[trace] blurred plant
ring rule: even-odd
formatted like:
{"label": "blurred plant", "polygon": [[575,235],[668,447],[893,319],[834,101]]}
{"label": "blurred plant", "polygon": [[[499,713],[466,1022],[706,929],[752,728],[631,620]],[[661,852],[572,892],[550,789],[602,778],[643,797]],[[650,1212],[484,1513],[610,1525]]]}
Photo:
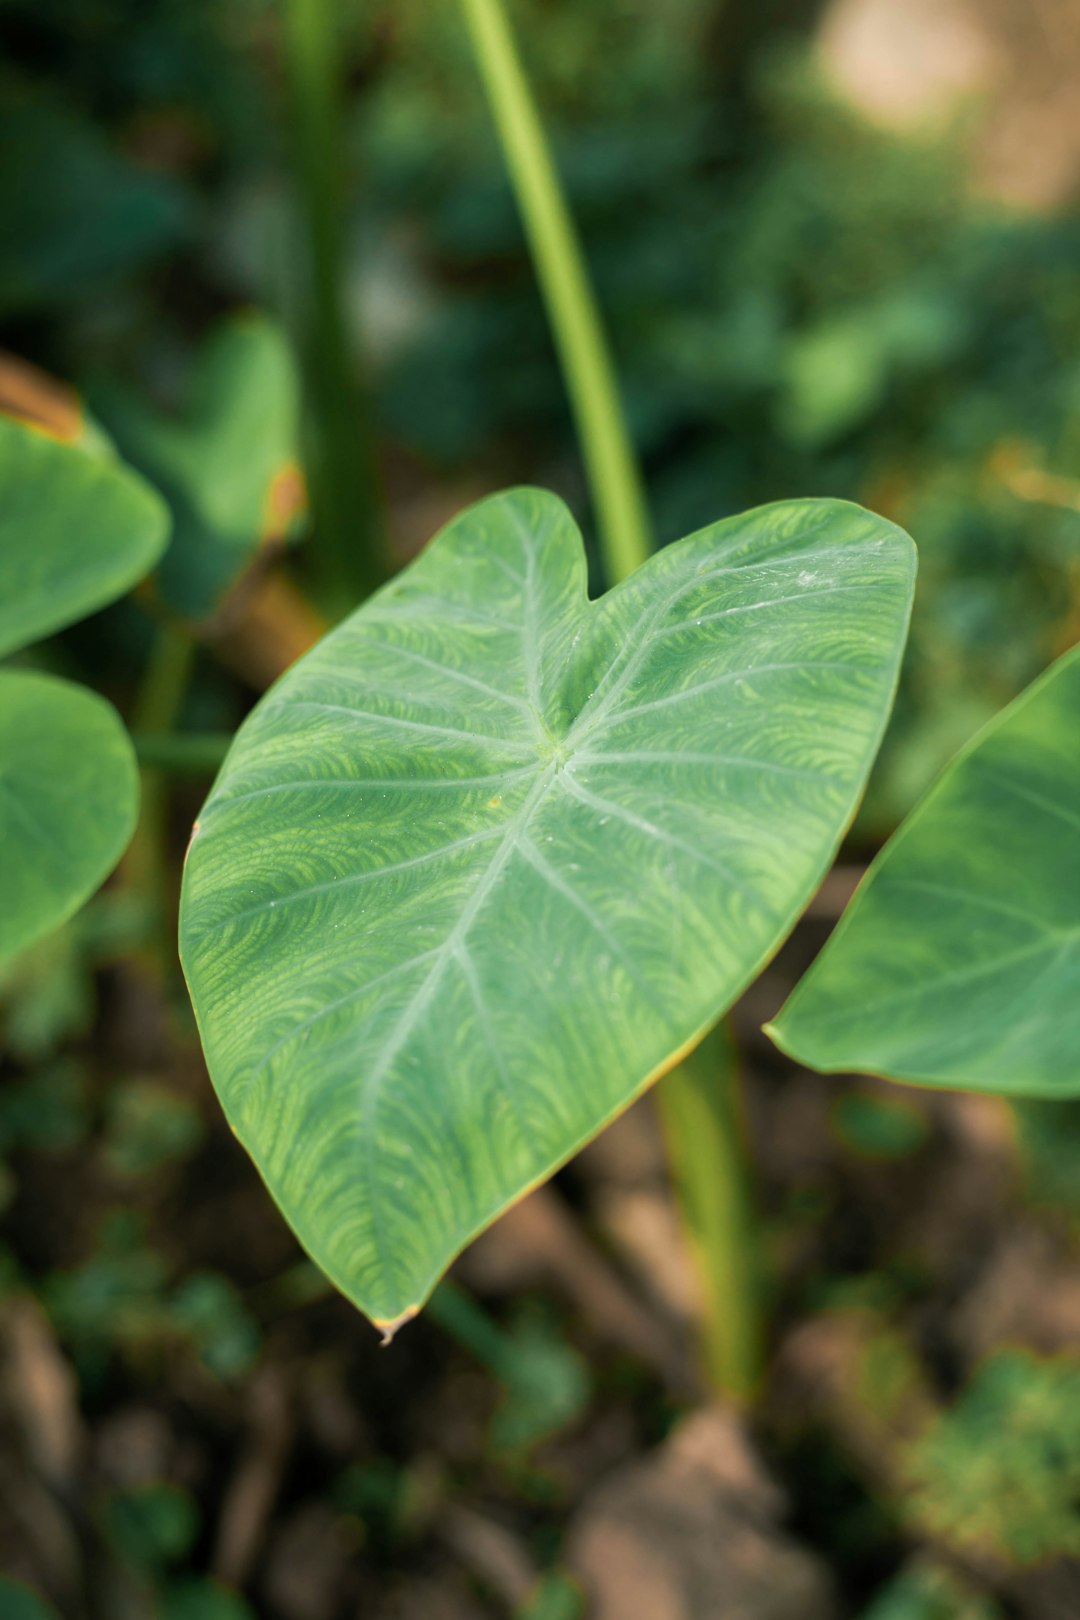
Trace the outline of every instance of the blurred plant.
{"label": "blurred plant", "polygon": [[69,1269],[53,1271],[41,1284],[42,1300],[85,1381],[92,1386],[103,1378],[115,1353],[137,1365],[159,1365],[169,1354],[193,1355],[209,1373],[227,1383],[243,1376],[256,1363],[261,1347],[261,1335],[235,1287],[217,1272],[192,1273],[174,1282],[167,1257],[147,1239],[144,1220],[129,1211],[115,1208],[103,1219],[91,1258]]}
{"label": "blurred plant", "polygon": [[967,1557],[1025,1567],[1056,1557],[1076,1557],[1080,1547],[1080,1362],[1070,1356],[1041,1361],[1032,1354],[1012,1350],[995,1353],[978,1370],[954,1406],[943,1414],[908,1454],[905,1470],[910,1490],[904,1507],[911,1524]]}
{"label": "blurred plant", "polygon": [[502,1387],[502,1396],[491,1426],[491,1439],[496,1451],[524,1456],[540,1441],[575,1423],[586,1412],[591,1394],[591,1381],[584,1361],[542,1311],[523,1309],[507,1332],[499,1328],[454,1282],[443,1280],[429,1303],[429,1315],[448,1333],[492,1372]]}
{"label": "blurred plant", "polygon": [[203,1129],[198,1110],[193,1102],[155,1080],[126,1077],[111,1088],[107,1101],[107,1122],[103,1156],[106,1165],[115,1176],[135,1178],[151,1174],[189,1154],[201,1139]]}
{"label": "blurred plant", "polygon": [[295,539],[306,517],[305,486],[299,464],[299,382],[290,350],[278,327],[261,315],[244,315],[223,321],[206,341],[193,365],[184,412],[166,415],[156,412],[142,394],[114,383],[90,388],[89,402],[129,463],[142,472],[168,501],[172,516],[172,537],[157,574],[162,601],[171,613],[194,622],[209,619],[259,556]]}
{"label": "blurred plant", "polygon": [[58,1620],[55,1610],[25,1584],[0,1574],[0,1612],[6,1620]]}
{"label": "blurred plant", "polygon": [[860,1620],[1003,1620],[1002,1611],[992,1600],[974,1591],[960,1578],[946,1569],[933,1564],[920,1564],[902,1573],[880,1593]]}
{"label": "blurred plant", "polygon": [[861,1156],[871,1159],[895,1160],[909,1157],[921,1148],[928,1135],[927,1122],[917,1107],[907,1099],[863,1091],[847,1091],[834,1101],[831,1108],[831,1120],[834,1131],[844,1145]]}

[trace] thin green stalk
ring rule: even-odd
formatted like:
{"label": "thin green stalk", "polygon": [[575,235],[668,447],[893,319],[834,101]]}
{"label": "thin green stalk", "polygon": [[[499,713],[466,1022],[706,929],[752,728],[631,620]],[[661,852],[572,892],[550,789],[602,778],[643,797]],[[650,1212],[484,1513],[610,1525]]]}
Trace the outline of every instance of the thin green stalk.
{"label": "thin green stalk", "polygon": [[[138,826],[127,857],[127,870],[134,887],[149,896],[156,910],[158,927],[170,944],[163,945],[163,959],[173,962],[171,943],[173,931],[167,924],[173,901],[171,866],[167,848],[167,787],[159,768],[141,760],[141,799]],[[133,731],[165,737],[173,731],[180,714],[196,654],[195,644],[190,635],[178,625],[161,621],[157,628],[132,715]]]}
{"label": "thin green stalk", "polygon": [[698,1049],[656,1087],[656,1097],[682,1215],[683,1228],[690,1245],[703,1295],[703,1352],[709,1381],[736,1402],[750,1402],[758,1390],[762,1360],[761,1277],[757,1222],[750,1190],[738,1080],[738,1056],[727,1022],[718,1026]]}
{"label": "thin green stalk", "polygon": [[647,559],[651,549],[648,514],[640,477],[623,418],[613,366],[579,241],[556,175],[550,151],[501,0],[461,0],[463,13],[516,194],[570,398],[594,502],[605,558],[615,579],[626,576]]}
{"label": "thin green stalk", "polygon": [[444,1331],[501,1381],[512,1384],[516,1381],[518,1357],[514,1345],[493,1320],[465,1291],[452,1281],[444,1278],[427,1301],[426,1312]]}
{"label": "thin green stalk", "polygon": [[132,736],[139,764],[148,769],[183,775],[214,775],[221,765],[232,741],[232,735],[228,733],[195,733],[175,734],[137,731]]}
{"label": "thin green stalk", "polygon": [[381,581],[385,572],[378,487],[369,410],[349,338],[344,291],[344,110],[341,38],[341,9],[330,0],[284,0],[284,41],[290,97],[296,191],[304,229],[301,319],[302,344],[312,432],[308,458],[325,608],[336,615],[349,609]]}
{"label": "thin green stalk", "polygon": [[[646,561],[652,547],[641,479],[624,422],[613,369],[582,254],[501,0],[460,0],[518,200],[573,407],[598,518],[601,549],[610,584],[618,583]],[[759,1378],[761,1326],[755,1228],[740,1124],[733,1042],[724,1027],[657,1087],[657,1095],[686,1233],[701,1274],[705,1308],[704,1351],[711,1380],[722,1393],[741,1402],[751,1398]]]}

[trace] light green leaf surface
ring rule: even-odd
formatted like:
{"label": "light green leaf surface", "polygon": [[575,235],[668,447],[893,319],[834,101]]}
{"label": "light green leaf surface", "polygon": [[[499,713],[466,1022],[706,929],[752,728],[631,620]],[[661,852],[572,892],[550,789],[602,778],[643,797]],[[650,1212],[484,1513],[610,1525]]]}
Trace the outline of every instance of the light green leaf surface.
{"label": "light green leaf surface", "polygon": [[1080,1095],[1080,648],[1067,654],[981,732],[948,768],[880,853],[827,945],[768,1031],[781,1048],[800,1061],[826,1071],[863,1070],[925,1084],[1046,1097]]}
{"label": "light green leaf surface", "polygon": [[307,507],[299,465],[299,378],[288,343],[279,328],[262,316],[244,315],[223,322],[200,353],[184,415],[175,418],[152,409],[143,397],[114,385],[93,391],[90,399],[125,457],[152,479],[170,502],[174,533],[159,574],[161,593],[174,612],[194,620],[209,616],[264,543],[291,538]]}
{"label": "light green leaf surface", "polygon": [[70,917],[112,870],[134,831],[138,797],[137,770],[132,746],[116,713],[104,699],[69,682],[36,673],[0,671],[0,962],[8,958]]}
{"label": "light green leaf surface", "polygon": [[0,416],[0,655],[6,654],[92,612],[125,592],[153,567],[163,551],[167,536],[167,515],[161,500],[139,477],[110,458],[65,444],[21,423]]}
{"label": "light green leaf surface", "polygon": [[667,549],[598,602],[588,603],[583,543],[566,509],[550,494],[521,489],[476,505],[278,682],[242,728],[204,810],[191,846],[182,901],[181,949],[211,1073],[229,1117],[305,1247],[346,1294],[382,1325],[419,1307],[452,1257],[498,1213],[570,1156],[703,1034],[766,961],[822,878],[861,792],[892,698],[913,589],[914,549],[903,532],[855,507],[833,502],[784,503],[717,525]]}

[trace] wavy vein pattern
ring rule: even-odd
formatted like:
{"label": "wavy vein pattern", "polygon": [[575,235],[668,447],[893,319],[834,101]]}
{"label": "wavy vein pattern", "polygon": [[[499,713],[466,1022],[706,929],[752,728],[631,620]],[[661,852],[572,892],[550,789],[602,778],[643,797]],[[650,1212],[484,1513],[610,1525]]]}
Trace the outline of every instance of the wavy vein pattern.
{"label": "wavy vein pattern", "polygon": [[782,1010],[772,1033],[799,1060],[827,1070],[868,1069],[923,1083],[1038,1096],[1080,1095],[1080,648],[1065,656],[984,730],[943,775],[879,856],[821,957]]}
{"label": "wavy vein pattern", "polygon": [[821,878],[859,796],[891,702],[910,604],[915,555],[906,535],[857,508],[830,502],[783,503],[715,526],[668,549],[599,602],[588,602],[582,541],[563,504],[541,491],[519,489],[478,504],[437,537],[415,563],[321,643],[270,692],[242,729],[203,813],[187,865],[181,949],[212,1075],[227,1112],[301,1240],[341,1289],[377,1322],[392,1322],[422,1302],[453,1255],[506,1205],[572,1154],[722,1013],[777,944]]}

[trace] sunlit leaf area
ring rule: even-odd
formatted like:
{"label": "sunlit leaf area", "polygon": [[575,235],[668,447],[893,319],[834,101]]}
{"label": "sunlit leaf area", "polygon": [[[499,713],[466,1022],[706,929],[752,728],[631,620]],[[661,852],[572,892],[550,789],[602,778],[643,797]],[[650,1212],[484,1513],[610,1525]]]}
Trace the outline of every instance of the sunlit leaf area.
{"label": "sunlit leaf area", "polygon": [[1080,39],[1073,0],[139,0],[4,0],[0,24],[0,1620],[1076,1620],[1080,1615]]}

